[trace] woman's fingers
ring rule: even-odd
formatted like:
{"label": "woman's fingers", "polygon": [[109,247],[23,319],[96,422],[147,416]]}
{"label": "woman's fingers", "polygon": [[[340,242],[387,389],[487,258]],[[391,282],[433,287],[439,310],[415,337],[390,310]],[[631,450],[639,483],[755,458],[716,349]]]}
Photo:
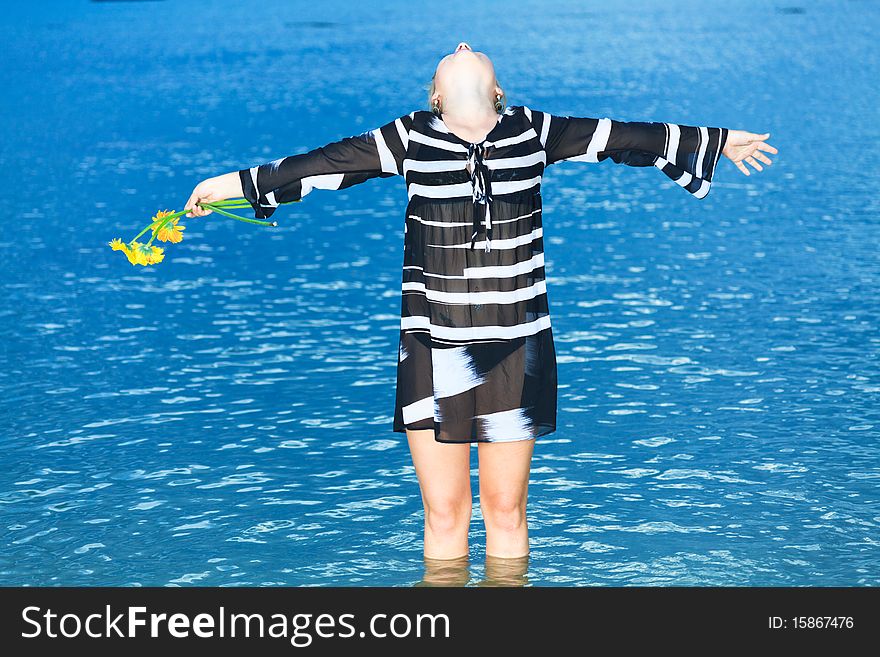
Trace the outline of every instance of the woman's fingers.
{"label": "woman's fingers", "polygon": [[189,215],[187,216],[198,217],[203,216],[203,210],[198,204],[202,199],[198,196],[194,196],[193,200]]}
{"label": "woman's fingers", "polygon": [[185,217],[203,217],[212,213],[213,211],[200,205],[201,203],[218,201],[227,197],[223,195],[223,189],[218,186],[217,178],[209,178],[199,183],[193,191],[189,199],[184,207],[186,211]]}
{"label": "woman's fingers", "polygon": [[200,183],[194,190],[186,204],[184,209],[188,211],[185,216],[190,217],[201,217],[210,213],[211,211],[205,209],[198,204],[201,202],[207,200],[211,197],[211,193],[205,190],[203,184]]}
{"label": "woman's fingers", "polygon": [[194,207],[196,202],[198,199],[195,192],[193,193],[185,204],[184,209],[187,210],[186,217],[190,217],[193,216],[192,211]]}
{"label": "woman's fingers", "polygon": [[732,148],[725,148],[725,153],[742,173],[747,176],[751,173],[746,164],[747,163],[757,171],[763,171],[762,163],[770,166],[772,162],[762,151],[774,154],[779,153],[776,148],[765,142],[771,133],[754,133],[743,131],[732,131],[728,143]]}

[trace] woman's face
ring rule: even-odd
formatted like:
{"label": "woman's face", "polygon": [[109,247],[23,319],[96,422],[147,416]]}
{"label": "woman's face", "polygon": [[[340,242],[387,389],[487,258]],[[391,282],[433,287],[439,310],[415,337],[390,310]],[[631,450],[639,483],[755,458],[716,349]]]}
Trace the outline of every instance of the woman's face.
{"label": "woman's face", "polygon": [[484,53],[473,51],[467,42],[460,42],[454,51],[442,58],[437,67],[434,75],[435,93],[432,99],[453,96],[502,94],[502,90],[497,86],[494,66],[489,58]]}

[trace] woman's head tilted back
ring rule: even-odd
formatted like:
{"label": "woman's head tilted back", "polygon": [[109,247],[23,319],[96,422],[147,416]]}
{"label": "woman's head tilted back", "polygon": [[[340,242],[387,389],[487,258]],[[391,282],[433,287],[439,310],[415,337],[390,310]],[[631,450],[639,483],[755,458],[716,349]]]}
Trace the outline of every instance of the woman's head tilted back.
{"label": "woman's head tilted back", "polygon": [[437,66],[428,89],[428,105],[433,111],[441,113],[460,106],[471,108],[484,104],[494,107],[499,113],[503,111],[506,103],[506,97],[497,79],[493,63],[484,53],[472,51],[468,42],[460,42],[454,52],[443,57]]}

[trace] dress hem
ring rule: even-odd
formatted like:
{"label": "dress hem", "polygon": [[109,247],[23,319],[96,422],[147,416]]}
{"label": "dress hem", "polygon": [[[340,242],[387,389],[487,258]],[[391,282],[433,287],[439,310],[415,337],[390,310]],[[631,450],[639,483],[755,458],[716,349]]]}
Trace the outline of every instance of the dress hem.
{"label": "dress hem", "polygon": [[[434,441],[445,444],[461,444],[484,443],[500,443],[521,442],[527,440],[534,440],[540,437],[556,432],[557,428],[554,424],[530,437],[510,440],[489,440],[472,438],[467,440],[442,440],[436,437],[435,433]],[[406,434],[407,429],[393,428],[393,432]],[[427,430],[425,429],[411,429],[414,431]]]}

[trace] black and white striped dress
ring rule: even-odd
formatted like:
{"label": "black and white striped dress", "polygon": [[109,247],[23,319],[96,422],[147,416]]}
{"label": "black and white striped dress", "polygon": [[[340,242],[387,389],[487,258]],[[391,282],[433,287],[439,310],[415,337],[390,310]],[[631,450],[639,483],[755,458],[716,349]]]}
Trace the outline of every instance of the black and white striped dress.
{"label": "black and white striped dress", "polygon": [[655,166],[695,197],[705,198],[728,133],[726,128],[696,127],[660,122],[623,122],[605,118],[556,116],[521,105],[508,107],[482,142],[470,142],[455,135],[438,116],[427,110],[413,111],[372,130],[309,151],[239,171],[244,193],[259,218],[268,218],[280,203],[299,199],[314,189],[339,190],[375,177],[403,176],[407,188],[397,386],[393,430],[433,429],[436,441],[451,443],[516,441],[544,435],[556,430],[557,372],[545,279],[540,181],[545,167],[561,161],[600,162],[606,159],[632,166]]}

